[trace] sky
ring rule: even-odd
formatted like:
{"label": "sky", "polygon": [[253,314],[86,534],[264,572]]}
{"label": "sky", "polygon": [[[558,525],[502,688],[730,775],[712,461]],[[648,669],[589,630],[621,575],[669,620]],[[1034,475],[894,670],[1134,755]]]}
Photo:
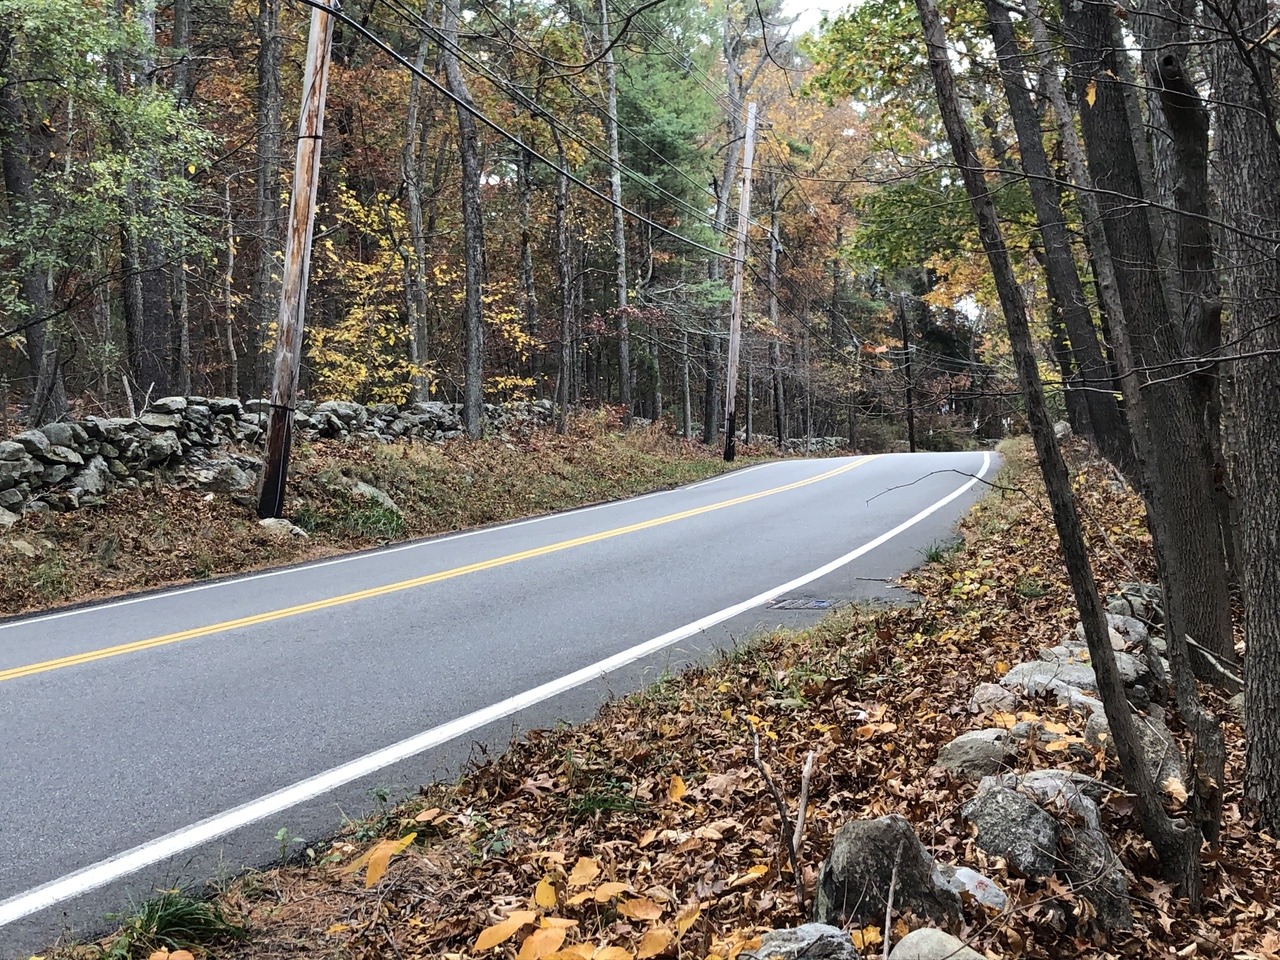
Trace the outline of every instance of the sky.
{"label": "sky", "polygon": [[783,10],[789,15],[799,15],[793,31],[796,35],[803,34],[817,25],[824,12],[835,13],[852,4],[852,0],[786,0],[783,5]]}

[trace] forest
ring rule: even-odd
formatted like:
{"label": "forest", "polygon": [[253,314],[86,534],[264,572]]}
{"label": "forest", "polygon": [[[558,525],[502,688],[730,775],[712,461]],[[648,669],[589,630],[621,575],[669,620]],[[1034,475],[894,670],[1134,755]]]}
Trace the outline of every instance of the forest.
{"label": "forest", "polygon": [[[1134,813],[1164,872],[1194,911],[1201,908],[1202,851],[1220,838],[1226,748],[1205,688],[1244,693],[1247,801],[1260,829],[1280,836],[1280,166],[1275,14],[1264,0],[958,0],[864,0],[800,34],[792,11],[772,1],[574,0],[351,0],[334,18],[299,387],[305,398],[405,405],[438,399],[459,404],[466,435],[481,436],[484,403],[553,399],[562,427],[570,409],[601,406],[719,445],[731,391],[746,440],[839,437],[858,450],[951,449],[1030,432]],[[0,434],[85,414],[134,415],[168,395],[266,398],[272,381],[298,105],[314,4],[279,0],[0,0],[0,135],[5,185],[0,237]],[[1163,802],[1113,660],[1077,488],[1059,451],[1063,419],[1142,497],[1165,603],[1169,690],[1193,748],[1185,802],[1175,815]],[[741,370],[727,381],[735,258],[743,271]]]}

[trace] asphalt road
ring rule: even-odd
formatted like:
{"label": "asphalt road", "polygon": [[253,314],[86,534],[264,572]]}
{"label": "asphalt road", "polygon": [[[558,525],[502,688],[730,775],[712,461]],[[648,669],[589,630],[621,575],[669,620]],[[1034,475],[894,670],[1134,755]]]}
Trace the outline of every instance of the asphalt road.
{"label": "asphalt road", "polygon": [[788,461],[754,467],[664,493],[317,563],[0,623],[0,957],[25,956],[62,933],[83,937],[103,932],[103,917],[166,887],[215,879],[278,857],[277,831],[318,839],[373,808],[375,791],[400,795],[424,782],[455,775],[477,743],[499,750],[517,730],[588,718],[608,696],[637,689],[661,675],[772,626],[810,623],[821,611],[770,607],[776,600],[894,598],[890,579],[916,565],[980,493],[973,476],[990,476],[994,463],[986,453],[957,453]]}

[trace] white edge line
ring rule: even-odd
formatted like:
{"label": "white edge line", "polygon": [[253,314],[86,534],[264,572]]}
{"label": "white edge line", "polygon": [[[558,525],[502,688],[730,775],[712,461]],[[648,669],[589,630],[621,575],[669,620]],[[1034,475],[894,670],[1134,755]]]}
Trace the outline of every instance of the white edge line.
{"label": "white edge line", "polygon": [[232,575],[207,584],[186,585],[130,598],[77,607],[69,610],[11,620],[0,624],[0,631],[69,617],[220,588],[352,562],[443,544],[470,537],[513,529],[569,515],[577,515],[645,500],[677,492],[691,490],[787,461],[773,461],[729,472],[691,484],[601,503],[543,514],[538,516],[431,538],[391,547],[373,549],[338,557],[240,576]]}
{"label": "white edge line", "polygon": [[566,675],[206,819],[0,902],[0,927],[96,889],[409,758],[443,744],[596,679],[829,574],[884,544],[967,492],[980,481],[990,467],[991,455],[984,451],[982,469],[959,488],[880,536],[812,571],[780,585]]}

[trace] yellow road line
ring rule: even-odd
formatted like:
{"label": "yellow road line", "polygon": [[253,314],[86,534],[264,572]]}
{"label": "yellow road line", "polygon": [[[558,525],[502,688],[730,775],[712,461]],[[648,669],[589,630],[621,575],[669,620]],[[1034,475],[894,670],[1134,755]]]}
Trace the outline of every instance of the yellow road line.
{"label": "yellow road line", "polygon": [[870,462],[877,455],[872,455],[812,477],[766,490],[620,527],[418,577],[325,599],[114,646],[0,671],[1,682],[172,644],[186,640],[283,619],[406,590],[538,557],[652,528],[811,485],[849,471]]}

